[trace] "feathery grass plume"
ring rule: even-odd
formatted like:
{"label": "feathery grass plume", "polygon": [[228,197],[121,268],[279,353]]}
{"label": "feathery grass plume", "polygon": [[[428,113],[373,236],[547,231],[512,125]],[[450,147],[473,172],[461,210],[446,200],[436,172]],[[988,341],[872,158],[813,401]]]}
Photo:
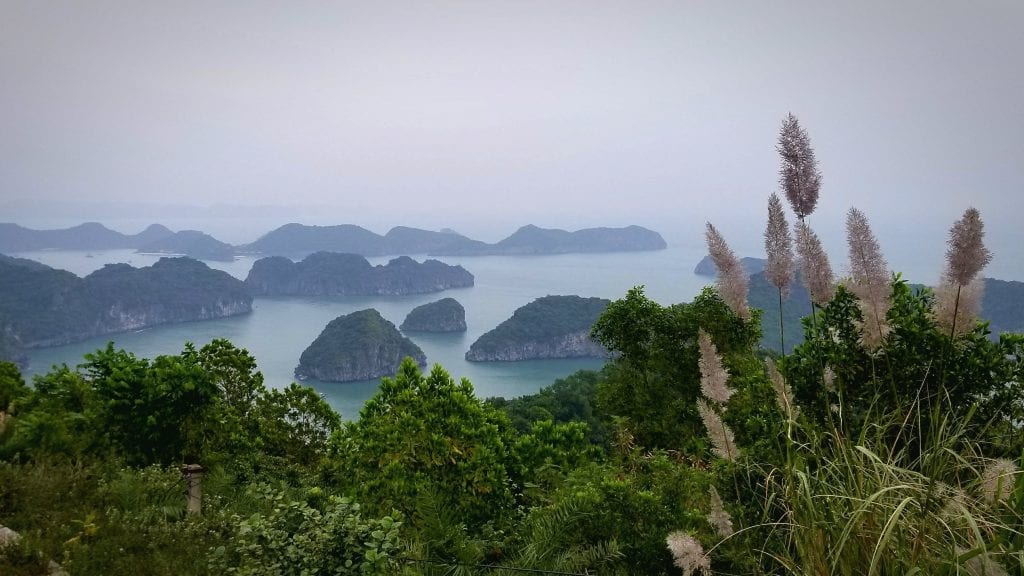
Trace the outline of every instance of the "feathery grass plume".
{"label": "feathery grass plume", "polygon": [[813,302],[822,306],[829,302],[834,295],[835,287],[833,272],[827,256],[818,237],[805,222],[799,222],[796,227],[796,246],[800,261],[801,276]]}
{"label": "feathery grass plume", "polygon": [[993,460],[981,473],[981,486],[985,501],[989,503],[995,503],[1004,502],[1008,499],[1014,488],[1017,475],[1019,471],[1015,463],[1011,460],[1003,458]]}
{"label": "feathery grass plume", "polygon": [[837,390],[835,385],[835,381],[836,375],[834,371],[831,366],[826,365],[824,369],[823,376],[823,384],[826,390],[829,392],[835,393]]}
{"label": "feathery grass plume", "polygon": [[794,264],[793,243],[788,223],[785,217],[781,202],[777,194],[773,193],[769,196],[768,213],[768,219],[765,234],[765,247],[767,258],[765,269],[765,273],[770,282],[780,290],[782,297],[787,296],[794,276]]}
{"label": "feathery grass plume", "polygon": [[948,331],[954,337],[964,335],[973,329],[979,312],[984,291],[984,278],[974,278],[968,285],[957,285],[947,281],[941,282],[935,289],[935,299],[934,318],[937,325]]}
{"label": "feathery grass plume", "polygon": [[950,236],[947,242],[948,247],[946,255],[947,265],[946,275],[951,282],[960,285],[967,285],[992,260],[992,254],[984,245],[984,227],[978,211],[972,207],[966,210],[962,218],[954,224],[950,231]]}
{"label": "feathery grass plume", "polygon": [[789,384],[779,370],[771,358],[765,358],[766,368],[776,394],[776,400],[782,412],[791,420],[796,418],[799,414],[799,407],[795,405],[793,395]]}
{"label": "feathery grass plume", "polygon": [[697,399],[697,405],[699,414],[707,430],[712,446],[712,452],[723,459],[734,462],[739,455],[735,444],[734,435],[718,414],[702,399]]}
{"label": "feathery grass plume", "polygon": [[715,528],[717,534],[723,538],[727,538],[733,534],[733,525],[731,515],[724,509],[724,505],[715,487],[711,486],[709,491],[710,505],[710,511],[707,517],[709,524]]}
{"label": "feathery grass plume", "polygon": [[890,306],[889,297],[889,274],[886,262],[866,217],[859,209],[851,208],[848,213],[846,222],[851,276],[850,290],[859,298],[862,315],[860,330],[864,344],[870,349],[877,349],[888,332],[887,314]]}
{"label": "feathery grass plume", "polygon": [[711,223],[706,223],[706,239],[709,253],[717,269],[716,283],[719,294],[728,306],[740,317],[745,320],[750,320],[750,311],[747,304],[748,278],[739,259],[735,255],[719,232]]}
{"label": "feathery grass plume", "polygon": [[734,392],[728,385],[729,372],[722,366],[722,359],[710,337],[703,329],[699,329],[698,334],[699,357],[698,364],[701,375],[701,389],[704,396],[724,406]]}
{"label": "feathery grass plume", "polygon": [[818,170],[814,153],[809,137],[793,114],[789,113],[782,123],[776,148],[781,158],[781,165],[779,173],[779,182],[798,218],[803,221],[805,217],[813,212],[817,204],[821,182],[821,174]]}
{"label": "feathery grass plume", "polygon": [[983,245],[984,229],[978,210],[969,207],[965,212],[961,219],[954,223],[947,241],[946,266],[941,280],[936,290],[935,317],[937,324],[949,330],[952,337],[968,332],[973,325],[975,316],[980,306],[984,280],[975,277],[992,260],[992,253]]}
{"label": "feathery grass plume", "polygon": [[[962,563],[965,573],[969,576],[1009,576],[1009,574],[1003,566],[986,551],[971,557]],[[962,556],[972,551],[957,546],[956,551],[958,556]]]}
{"label": "feathery grass plume", "polygon": [[675,566],[681,569],[684,576],[689,576],[699,573],[710,574],[710,561],[699,541],[692,536],[681,531],[677,531],[668,535],[666,539],[667,546],[673,557]]}

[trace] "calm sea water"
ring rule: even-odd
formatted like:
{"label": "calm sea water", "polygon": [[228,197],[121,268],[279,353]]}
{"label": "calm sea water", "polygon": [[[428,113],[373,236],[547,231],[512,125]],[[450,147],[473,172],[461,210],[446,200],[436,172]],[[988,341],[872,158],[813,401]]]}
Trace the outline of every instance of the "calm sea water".
{"label": "calm sea water", "polygon": [[[709,281],[692,273],[693,267],[702,256],[703,246],[699,245],[679,246],[656,252],[515,257],[503,256],[437,258],[451,264],[460,264],[475,275],[475,286],[432,294],[395,297],[356,297],[321,299],[295,298],[256,298],[252,314],[215,320],[158,326],[135,332],[105,336],[63,346],[32,350],[28,376],[47,372],[52,365],[80,363],[84,354],[104,346],[108,340],[140,357],[179,353],[187,341],[201,345],[215,338],[226,338],[253,353],[269,387],[282,387],[293,381],[293,371],[300,355],[331,319],[360,309],[375,308],[386,318],[398,326],[413,307],[448,296],[458,299],[466,309],[468,332],[453,334],[407,334],[424,350],[430,364],[439,363],[456,378],[468,377],[481,397],[514,397],[532,393],[555,380],[583,368],[600,368],[602,361],[590,359],[543,360],[508,363],[470,363],[463,355],[475,339],[508,318],[517,308],[545,295],[578,295],[618,299],[635,285],[644,285],[649,296],[662,303],[688,301]],[[125,262],[138,267],[153,264],[160,256],[137,254],[130,250],[90,252],[51,251],[16,254],[84,276],[108,263]],[[305,383],[314,387],[346,418],[356,418],[361,405],[375,392],[378,382],[331,383],[310,380]],[[230,263],[208,263],[243,280],[254,259],[243,258]],[[372,258],[373,264],[385,263],[389,258]]]}

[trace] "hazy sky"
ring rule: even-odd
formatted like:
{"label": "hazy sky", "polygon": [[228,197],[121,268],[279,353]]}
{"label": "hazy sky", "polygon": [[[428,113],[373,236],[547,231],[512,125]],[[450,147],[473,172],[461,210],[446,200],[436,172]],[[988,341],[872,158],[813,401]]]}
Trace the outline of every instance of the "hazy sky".
{"label": "hazy sky", "polygon": [[1017,244],[1024,203],[1024,1],[695,2],[589,1],[343,2],[189,2],[0,0],[0,221],[40,222],[44,213],[71,220],[133,218],[146,222],[180,218],[199,205],[198,215],[363,224],[382,232],[394,224],[453,227],[494,239],[527,222],[567,228],[638,223],[700,242],[698,223],[710,218],[745,248],[756,249],[767,195],[777,188],[775,140],[782,117],[792,110],[810,133],[824,177],[820,208],[811,222],[838,231],[850,205],[864,209],[885,241],[911,237],[921,225],[941,236],[968,205],[975,205],[1005,245]]}

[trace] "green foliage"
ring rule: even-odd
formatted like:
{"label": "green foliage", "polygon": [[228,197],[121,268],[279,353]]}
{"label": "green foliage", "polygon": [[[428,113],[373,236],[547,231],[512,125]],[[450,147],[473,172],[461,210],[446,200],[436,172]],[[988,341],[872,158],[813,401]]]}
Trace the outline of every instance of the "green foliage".
{"label": "green foliage", "polygon": [[293,384],[283,390],[267,390],[251,356],[224,340],[215,340],[197,351],[190,343],[180,355],[142,359],[110,345],[89,355],[76,371],[65,366],[35,380],[35,392],[24,396],[5,442],[0,443],[0,456],[20,454],[30,457],[60,455],[71,458],[112,456],[131,465],[166,464],[185,461],[211,465],[227,461],[242,478],[267,473],[292,477],[317,470],[326,454],[328,439],[340,426],[340,418],[313,389]]}
{"label": "green foliage", "polygon": [[270,390],[258,398],[255,418],[259,425],[259,437],[262,441],[260,459],[272,458],[284,464],[289,463],[305,469],[319,469],[328,451],[330,437],[341,428],[341,418],[314,389],[293,383],[283,390]]}
{"label": "green foliage", "polygon": [[[518,566],[571,567],[581,572],[586,569],[615,574],[677,574],[665,545],[665,536],[671,531],[683,528],[710,534],[702,510],[710,479],[707,474],[678,462],[665,452],[642,453],[633,449],[617,464],[594,465],[578,468],[551,496],[551,504],[531,509],[521,531],[524,543],[519,552]],[[600,550],[593,565],[580,565],[573,556],[587,557]]]}
{"label": "green foliage", "polygon": [[[808,408],[807,414],[820,423],[830,421],[833,406],[841,407],[843,421],[849,430],[857,430],[874,414],[888,413],[923,401],[930,406],[946,399],[953,416],[963,419],[969,412],[978,411],[977,423],[989,426],[989,432],[1003,432],[1020,413],[1024,381],[1021,362],[1023,350],[1021,337],[1006,334],[997,341],[992,341],[984,324],[978,324],[970,333],[951,341],[948,334],[936,327],[932,315],[933,297],[928,289],[913,290],[906,282],[898,279],[892,285],[891,306],[888,316],[890,331],[879,350],[871,352],[862,345],[858,328],[861,317],[856,298],[841,286],[835,297],[817,316],[815,322],[806,322],[806,340],[784,363],[785,372],[799,401]],[[834,391],[823,384],[823,373],[826,366],[835,373]],[[926,431],[915,421],[908,424],[918,431],[909,435],[913,438]],[[1022,445],[1017,441],[1003,447],[1017,454]]]}
{"label": "green foliage", "polygon": [[394,508],[408,514],[415,510],[417,495],[428,491],[438,494],[446,507],[454,511],[460,522],[477,525],[506,515],[513,500],[508,471],[509,448],[505,434],[508,424],[501,414],[475,397],[472,385],[465,379],[457,383],[438,365],[425,377],[413,361],[407,358],[394,378],[382,378],[380,390],[365,404],[358,421],[348,423],[335,438],[337,477],[348,485],[362,501],[375,503],[372,509],[378,511]]}
{"label": "green foliage", "polygon": [[[620,353],[603,373],[598,395],[598,407],[606,414],[622,418],[635,443],[644,447],[682,450],[691,454],[703,453],[707,449],[705,429],[697,413],[695,401],[700,397],[700,375],[697,363],[699,355],[697,343],[698,328],[707,331],[724,357],[727,369],[739,363],[749,368],[754,357],[751,351],[760,336],[757,321],[745,322],[730,311],[713,290],[707,288],[690,303],[665,307],[647,298],[640,286],[630,290],[625,298],[612,303],[594,326],[594,336],[608,349]],[[763,377],[753,376],[748,380],[732,382],[735,388],[746,381],[764,390],[766,386]],[[746,396],[759,403],[746,408],[746,412],[761,412],[766,407],[757,400],[761,395],[752,392]],[[760,416],[750,416],[752,426]]]}
{"label": "green foliage", "polygon": [[396,573],[399,565],[397,558],[401,517],[395,514],[377,519],[365,519],[361,514],[359,505],[346,498],[330,497],[318,506],[289,498],[285,493],[264,486],[256,488],[273,507],[267,514],[257,513],[245,519],[235,518],[233,533],[229,535],[228,542],[213,549],[209,560],[212,573],[251,576],[283,576],[388,575]]}
{"label": "green foliage", "polygon": [[529,433],[535,423],[548,420],[558,423],[580,422],[586,424],[588,440],[594,445],[605,447],[610,439],[612,428],[611,422],[600,414],[596,405],[598,383],[600,376],[598,372],[587,370],[581,370],[571,375],[558,379],[552,385],[542,388],[538,393],[509,400],[502,398],[491,398],[486,401],[506,413],[509,417],[514,428],[522,434]]}
{"label": "green foliage", "polygon": [[14,402],[29,395],[30,390],[26,385],[16,365],[11,362],[0,361],[0,412],[14,412]]}
{"label": "green foliage", "polygon": [[906,423],[919,417],[913,412],[927,408],[920,402],[874,417],[852,438],[830,431],[792,448],[799,452],[794,465],[774,470],[764,492],[776,498],[766,505],[782,522],[764,530],[764,552],[787,573],[806,575],[829,574],[982,574],[981,564],[987,564],[986,574],[1006,574],[1005,565],[1019,566],[1023,558],[1021,525],[1024,520],[1024,484],[1011,475],[1002,480],[1010,487],[1016,481],[1018,489],[1005,500],[986,498],[984,470],[993,463],[979,453],[981,446],[971,441],[971,424],[952,415],[954,407],[944,402],[931,413],[929,440],[919,451],[891,440],[909,434]]}

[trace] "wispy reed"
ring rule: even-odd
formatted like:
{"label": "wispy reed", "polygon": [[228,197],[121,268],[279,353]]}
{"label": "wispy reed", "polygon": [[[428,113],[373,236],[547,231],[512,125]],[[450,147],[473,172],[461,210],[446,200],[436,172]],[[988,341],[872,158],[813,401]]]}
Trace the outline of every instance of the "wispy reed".
{"label": "wispy reed", "polygon": [[951,338],[969,331],[980,305],[984,281],[976,276],[992,260],[992,254],[984,245],[984,226],[977,209],[968,208],[962,217],[952,226],[947,244],[946,267],[936,291],[935,319],[938,325],[948,330]]}
{"label": "wispy reed", "polygon": [[782,413],[786,415],[787,419],[792,420],[796,418],[799,414],[799,407],[795,404],[793,395],[789,384],[779,370],[771,358],[766,358],[765,362],[767,371],[771,382],[776,393],[776,401]]}
{"label": "wispy reed", "polygon": [[976,278],[966,285],[954,284],[948,281],[941,282],[935,289],[935,299],[934,318],[937,325],[948,331],[951,337],[961,336],[971,331],[975,324],[984,292],[984,279]]}
{"label": "wispy reed", "polygon": [[951,282],[962,285],[969,284],[974,278],[992,259],[992,253],[984,246],[984,226],[979,213],[975,208],[968,208],[960,220],[955,223],[951,229],[946,255],[947,263],[947,277]]}
{"label": "wispy reed", "polygon": [[860,329],[862,340],[867,348],[873,350],[878,348],[889,330],[887,315],[890,306],[889,297],[890,273],[877,241],[863,212],[855,208],[851,208],[848,213],[846,222],[851,280],[848,288],[859,298],[862,317]]}
{"label": "wispy reed", "polygon": [[1005,502],[1013,491],[1019,471],[1016,464],[1011,459],[999,458],[990,462],[984,469],[981,475],[981,488],[986,502],[991,503]]}
{"label": "wispy reed", "polygon": [[818,237],[806,222],[799,222],[796,227],[796,247],[800,262],[801,275],[813,303],[823,306],[834,297],[835,287],[833,272],[827,256]]}
{"label": "wispy reed", "polygon": [[729,461],[736,461],[738,453],[733,433],[716,412],[702,399],[697,399],[697,405],[699,414],[707,430],[712,446],[712,452],[719,457]]}
{"label": "wispy reed", "polygon": [[701,389],[704,396],[724,406],[732,395],[733,391],[728,385],[729,371],[722,365],[722,359],[716,347],[710,337],[703,329],[699,329],[698,336],[699,355],[698,364],[701,375]]}
{"label": "wispy reed", "polygon": [[733,534],[733,525],[731,515],[724,509],[724,505],[715,487],[711,486],[709,491],[710,509],[709,513],[707,517],[709,523],[720,537],[727,538]]}
{"label": "wispy reed", "polygon": [[779,172],[779,182],[798,218],[802,221],[814,211],[818,200],[822,177],[818,170],[815,155],[808,135],[791,112],[784,120],[779,135],[777,149],[781,159],[781,166]]}
{"label": "wispy reed", "polygon": [[710,561],[699,541],[685,532],[677,531],[668,535],[666,539],[667,546],[673,557],[674,564],[682,570],[683,576],[689,576],[700,573],[710,573]]}
{"label": "wispy reed", "polygon": [[741,263],[718,231],[710,222],[706,224],[706,239],[709,253],[717,269],[716,284],[719,294],[730,308],[740,317],[745,320],[749,320],[751,316],[747,302],[748,282],[748,277]]}
{"label": "wispy reed", "polygon": [[765,273],[770,282],[780,290],[783,297],[787,296],[794,276],[794,262],[793,243],[790,229],[783,210],[781,202],[777,194],[773,193],[769,196],[767,225],[764,236],[767,259],[765,267]]}

